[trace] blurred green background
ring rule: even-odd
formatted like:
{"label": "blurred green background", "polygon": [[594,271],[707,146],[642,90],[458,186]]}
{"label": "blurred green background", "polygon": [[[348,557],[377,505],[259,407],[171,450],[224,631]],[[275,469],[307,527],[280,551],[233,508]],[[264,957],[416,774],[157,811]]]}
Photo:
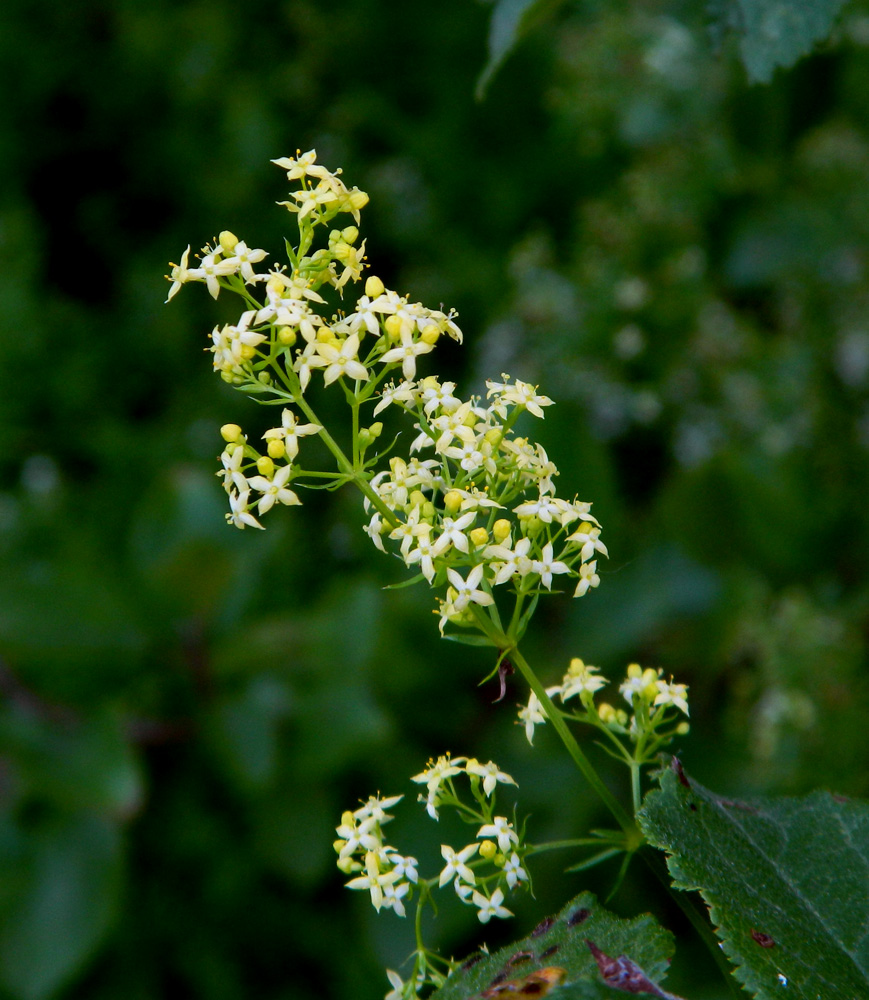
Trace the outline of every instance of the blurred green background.
{"label": "blurred green background", "polygon": [[[485,61],[489,7],[465,0],[272,3],[7,0],[0,9],[0,43],[8,93],[0,109],[0,464],[0,997],[4,1000],[197,998],[380,998],[411,945],[406,924],[343,889],[331,846],[340,813],[375,791],[416,794],[407,777],[444,750],[495,759],[518,779],[534,841],[579,835],[604,818],[545,730],[532,750],[514,723],[519,684],[496,706],[485,653],[440,642],[424,589],[383,591],[404,572],[368,544],[356,496],[316,494],[304,507],[273,512],[264,534],[227,528],[216,466],[220,424],[236,420],[258,436],[273,416],[215,379],[204,347],[213,324],[236,309],[190,287],[164,307],[166,262],[225,228],[280,257],[286,180],[267,160],[316,146],[321,160],[372,195],[362,220],[374,273],[415,299],[458,308],[466,348],[438,352],[438,370],[470,393],[503,371],[536,383],[559,403],[533,428],[561,469],[560,492],[593,501],[610,551],[599,588],[581,601],[545,601],[526,653],[550,684],[577,654],[615,679],[634,658],[691,684],[693,733],[677,748],[688,770],[723,793],[869,792],[867,633],[869,629],[869,5],[850,3],[832,40],[768,86],[750,86],[732,51],[714,52],[701,3],[675,0],[567,4],[531,34],[504,65],[481,104],[472,95]],[[525,899],[510,926],[480,928],[471,912],[445,906],[433,937],[448,954],[515,939],[581,889],[607,893],[615,867],[564,877],[575,857],[547,855],[534,868],[537,900]],[[626,916],[650,908],[680,936],[669,988],[697,1000],[724,995],[680,915],[637,868],[611,903]],[[410,806],[389,832],[433,874],[444,834]]]}

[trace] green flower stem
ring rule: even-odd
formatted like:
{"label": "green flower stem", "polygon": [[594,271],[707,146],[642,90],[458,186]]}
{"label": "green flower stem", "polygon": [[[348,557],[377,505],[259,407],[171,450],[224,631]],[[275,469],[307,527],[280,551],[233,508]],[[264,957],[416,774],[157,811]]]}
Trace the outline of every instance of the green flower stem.
{"label": "green flower stem", "polygon": [[628,836],[628,842],[634,849],[639,846],[643,839],[636,824],[601,780],[591,763],[582,751],[558,710],[546,692],[544,687],[518,648],[514,646],[509,653],[510,659],[518,668],[541,704],[545,712],[577,767],[612,814],[616,821]]}

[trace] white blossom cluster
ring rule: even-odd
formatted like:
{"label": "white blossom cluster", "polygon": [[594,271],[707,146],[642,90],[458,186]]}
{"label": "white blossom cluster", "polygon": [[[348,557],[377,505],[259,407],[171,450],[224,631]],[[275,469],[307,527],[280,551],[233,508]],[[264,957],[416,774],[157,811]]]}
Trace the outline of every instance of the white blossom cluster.
{"label": "white blossom cluster", "polygon": [[[580,721],[603,725],[612,733],[625,735],[635,742],[653,737],[653,741],[663,745],[677,732],[681,734],[688,731],[686,723],[680,723],[670,731],[664,731],[673,721],[673,716],[669,709],[675,709],[688,717],[687,685],[665,680],[661,669],[643,668],[634,662],[628,666],[625,680],[619,685],[619,691],[633,710],[631,715],[605,702],[595,705],[594,694],[611,682],[599,673],[599,668],[586,664],[579,658],[573,658],[560,684],[545,688],[547,696],[564,704],[578,696],[584,708],[574,716]],[[526,705],[519,708],[518,721],[523,725],[529,743],[533,743],[534,728],[547,722],[547,715],[539,698],[532,692]]]}
{"label": "white blossom cluster", "polygon": [[[514,825],[506,817],[495,815],[493,795],[498,784],[517,784],[491,761],[484,765],[474,758],[446,756],[439,758],[410,780],[426,786],[426,794],[418,796],[431,818],[438,820],[438,806],[458,806],[461,802],[453,778],[464,774],[470,781],[476,808],[462,808],[465,816],[476,816],[478,825],[476,839],[458,850],[447,844],[441,844],[442,868],[428,886],[441,888],[451,885],[462,903],[476,908],[479,920],[484,924],[494,917],[503,918],[513,915],[504,905],[505,888],[510,891],[528,882],[528,875],[523,865],[524,847]],[[382,826],[393,818],[385,812],[402,799],[402,795],[388,798],[372,797],[357,810],[343,814],[334,846],[338,856],[338,867],[346,874],[359,873],[346,884],[348,888],[369,891],[374,909],[388,908],[405,917],[404,901],[419,882],[416,858],[402,856],[384,841]]]}
{"label": "white blossom cluster", "polygon": [[[330,315],[321,291],[330,286],[343,294],[349,282],[360,280],[365,263],[357,225],[328,231],[328,246],[312,251],[316,227],[329,226],[338,213],[349,213],[356,222],[369,197],[318,163],[314,150],[274,161],[298,188],[283,205],[297,216],[299,247],[287,247],[289,265],[256,271],[267,255],[226,231],[202,250],[198,266],[190,267],[189,246],[170,273],[169,301],[186,282],[202,282],[215,299],[223,288],[242,296],[246,307],[237,322],[216,327],[211,334],[212,365],[226,381],[266,402],[283,404],[280,425],[267,429],[259,447],[235,423],[223,427],[222,477],[231,508],[226,520],[237,527],[263,527],[258,519],[276,504],[299,505],[298,485],[326,485],[323,472],[303,468],[299,456],[301,438],[317,435],[339,460],[334,483],[354,480],[366,496],[367,532],[378,549],[389,548],[431,585],[446,590],[439,604],[440,625],[473,626],[479,608],[493,608],[495,588],[509,586],[523,612],[541,591],[551,591],[558,576],[575,581],[575,597],[599,585],[596,557],[608,554],[589,503],[556,496],[554,482],[558,470],[541,445],[514,433],[514,423],[524,411],[539,419],[553,402],[533,385],[504,375],[487,383],[486,397],[460,398],[454,383],[418,374],[419,360],[432,352],[442,334],[462,342],[454,312],[431,309],[390,289],[372,275],[350,309]],[[324,386],[340,385],[352,409],[352,444],[343,454],[312,411],[307,394],[316,375]],[[414,434],[405,457],[372,448],[384,429],[378,418],[385,410],[400,411],[413,422]],[[361,425],[362,408],[371,405],[374,424]]]}

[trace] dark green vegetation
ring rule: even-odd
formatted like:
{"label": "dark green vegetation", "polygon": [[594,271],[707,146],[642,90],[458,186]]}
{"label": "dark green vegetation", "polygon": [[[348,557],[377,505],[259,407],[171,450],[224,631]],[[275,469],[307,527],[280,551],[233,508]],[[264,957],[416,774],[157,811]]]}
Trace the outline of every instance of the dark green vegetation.
{"label": "dark green vegetation", "polygon": [[[677,750],[692,774],[724,796],[805,792],[819,786],[852,795],[869,795],[869,674],[869,5],[847,4],[832,40],[767,86],[750,86],[730,42],[715,56],[698,2],[564,4],[506,60],[480,105],[472,93],[486,59],[487,9],[469,2],[246,5],[196,2],[54,4],[8,0],[0,10],[0,45],[9,91],[0,111],[0,462],[0,997],[17,1000],[185,997],[219,1000],[324,997],[380,998],[410,945],[404,925],[343,888],[330,846],[341,811],[373,792],[416,794],[406,778],[444,750],[494,759],[515,777],[537,841],[580,835],[603,818],[545,729],[530,749],[512,719],[525,691],[475,687],[491,664],[484,653],[440,642],[425,589],[382,591],[404,574],[362,534],[356,496],[320,496],[271,515],[264,534],[224,526],[225,495],[214,475],[221,423],[267,428],[270,416],[213,377],[205,339],[225,307],[191,286],[164,308],[166,263],[225,229],[276,254],[292,220],[277,206],[286,182],[267,159],[311,147],[372,196],[362,220],[374,273],[417,300],[459,308],[466,348],[438,350],[439,371],[472,391],[502,371],[539,384],[558,403],[535,428],[561,470],[560,492],[593,501],[611,555],[599,589],[580,601],[551,601],[529,633],[528,657],[552,681],[577,654],[615,679],[634,658],[690,684],[693,732]],[[443,910],[440,921],[445,951],[516,939],[586,887],[606,896],[617,866],[564,877],[576,857],[548,854],[534,866],[536,894],[510,926],[479,928],[471,913]],[[690,929],[637,864],[609,907],[627,918],[649,908],[678,938],[668,989],[696,1000],[723,996],[715,968],[692,943]],[[394,825],[400,847],[435,865],[438,830],[409,816]]]}

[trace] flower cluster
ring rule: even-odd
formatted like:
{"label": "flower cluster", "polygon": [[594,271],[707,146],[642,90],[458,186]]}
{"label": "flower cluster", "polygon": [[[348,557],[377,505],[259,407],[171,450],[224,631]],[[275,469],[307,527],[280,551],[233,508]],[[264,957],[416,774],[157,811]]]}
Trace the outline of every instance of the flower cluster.
{"label": "flower cluster", "polygon": [[[493,762],[483,764],[474,758],[446,756],[439,758],[410,780],[426,786],[426,794],[418,796],[431,818],[438,820],[438,807],[453,806],[467,822],[478,827],[475,840],[457,850],[448,844],[441,844],[442,867],[438,875],[423,884],[427,890],[451,885],[460,901],[476,908],[479,920],[485,924],[493,917],[506,917],[512,914],[504,905],[505,893],[527,883],[529,879],[523,864],[525,848],[520,834],[506,817],[495,814],[494,794],[498,784],[517,784]],[[416,859],[400,855],[384,841],[382,826],[393,818],[385,812],[402,799],[402,795],[383,799],[374,796],[355,811],[343,814],[334,846],[338,854],[338,867],[346,874],[361,873],[347,883],[348,888],[368,890],[375,909],[392,908],[400,917],[405,915],[404,900],[419,883]],[[461,775],[468,778],[474,805],[463,801],[453,779]]]}
{"label": "flower cluster", "polygon": [[[493,591],[503,586],[515,596],[510,642],[520,638],[539,592],[552,590],[558,578],[572,579],[575,597],[599,585],[597,557],[608,554],[589,503],[556,496],[554,484],[557,469],[540,444],[514,434],[514,424],[525,411],[538,419],[553,402],[533,385],[504,375],[488,383],[485,397],[460,398],[453,383],[417,372],[421,359],[432,352],[442,335],[462,342],[454,313],[427,307],[385,287],[378,277],[368,276],[361,296],[347,309],[330,314],[324,294],[331,288],[343,296],[349,283],[359,281],[366,263],[357,225],[329,229],[338,213],[349,213],[357,224],[368,196],[316,162],[314,150],[274,161],[297,187],[283,204],[298,220],[299,246],[287,248],[288,262],[258,273],[255,267],[267,257],[226,230],[202,250],[198,267],[189,266],[189,246],[170,273],[169,301],[186,282],[203,282],[214,298],[225,288],[245,301],[239,320],[213,329],[210,348],[215,369],[227,382],[267,403],[282,405],[280,426],[267,429],[259,445],[234,424],[223,426],[222,478],[231,506],[226,519],[235,527],[263,527],[258,519],[277,504],[300,505],[298,486],[336,486],[353,481],[364,494],[368,518],[365,530],[378,548],[392,551],[432,586],[444,589],[438,610],[442,633],[447,624],[502,632]],[[351,410],[349,448],[342,448],[312,410],[309,390],[318,381],[342,388]],[[373,447],[382,434],[386,410],[409,417],[415,430],[405,458]],[[318,436],[337,462],[335,473],[302,467],[300,439]],[[328,227],[327,245],[313,250],[317,227]],[[489,609],[481,625],[480,609]]]}
{"label": "flower cluster", "polygon": [[[645,760],[677,735],[688,733],[688,723],[678,721],[671,710],[675,709],[688,716],[687,685],[665,680],[661,669],[643,668],[635,663],[628,665],[626,677],[618,689],[632,709],[631,715],[606,702],[595,704],[594,694],[609,683],[608,679],[600,675],[597,667],[586,665],[580,658],[573,658],[560,684],[546,688],[546,694],[564,704],[577,696],[583,708],[573,713],[563,713],[566,717],[597,726],[612,735],[626,736],[636,745],[642,745]],[[528,741],[532,744],[535,727],[546,722],[547,714],[539,698],[532,691],[528,704],[519,709],[519,723],[524,725]]]}

